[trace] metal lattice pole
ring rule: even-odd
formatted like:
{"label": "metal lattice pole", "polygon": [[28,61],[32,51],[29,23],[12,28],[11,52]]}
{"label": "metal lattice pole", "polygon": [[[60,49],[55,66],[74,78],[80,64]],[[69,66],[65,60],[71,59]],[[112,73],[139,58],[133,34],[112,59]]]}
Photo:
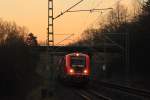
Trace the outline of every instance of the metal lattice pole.
{"label": "metal lattice pole", "polygon": [[50,45],[51,47],[54,46],[54,24],[53,20],[54,22],[53,13],[53,0],[48,0],[48,21],[47,36],[47,66],[49,69],[49,79],[48,77],[49,83],[49,87],[48,85],[49,89],[49,93],[52,95],[53,95],[55,87],[54,84],[55,84],[54,81],[55,81],[54,78],[54,67],[53,69],[54,60],[53,62],[54,57],[52,53],[50,53]]}
{"label": "metal lattice pole", "polygon": [[48,31],[47,35],[48,33],[47,40],[47,45],[50,46],[54,46],[54,24],[53,20],[54,22],[53,13],[53,0],[48,0]]}

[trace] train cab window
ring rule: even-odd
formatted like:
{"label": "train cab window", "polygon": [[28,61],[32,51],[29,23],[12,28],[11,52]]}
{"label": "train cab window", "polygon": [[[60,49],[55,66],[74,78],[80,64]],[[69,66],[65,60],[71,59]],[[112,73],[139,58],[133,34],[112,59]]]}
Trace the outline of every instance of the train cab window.
{"label": "train cab window", "polygon": [[84,57],[78,56],[80,57],[74,56],[72,56],[71,59],[71,63],[72,67],[76,66],[77,65],[81,67],[85,67],[86,63],[86,58]]}

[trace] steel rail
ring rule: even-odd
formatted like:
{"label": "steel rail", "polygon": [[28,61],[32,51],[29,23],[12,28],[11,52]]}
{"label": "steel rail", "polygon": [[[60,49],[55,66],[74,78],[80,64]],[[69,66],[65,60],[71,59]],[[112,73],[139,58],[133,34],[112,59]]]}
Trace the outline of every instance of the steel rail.
{"label": "steel rail", "polygon": [[94,95],[98,97],[99,98],[103,99],[104,100],[112,100],[112,99],[101,94],[94,90],[89,90],[87,91]]}
{"label": "steel rail", "polygon": [[88,96],[86,95],[88,94],[84,94],[86,93],[80,90],[74,90],[75,93],[85,100],[93,100]]}
{"label": "steel rail", "polygon": [[117,84],[105,82],[98,81],[100,82],[97,82],[101,84],[105,87],[111,88],[122,91],[123,92],[125,92],[129,94],[133,94],[138,96],[142,96],[150,98],[150,91],[148,91],[144,90],[131,87],[124,86]]}
{"label": "steel rail", "polygon": [[88,100],[92,100],[94,99],[90,97],[96,97],[97,99],[108,100],[112,100],[112,99],[101,94],[96,91],[95,91],[92,89],[82,89],[78,90],[75,90],[76,94],[77,94],[83,98],[83,99]]}

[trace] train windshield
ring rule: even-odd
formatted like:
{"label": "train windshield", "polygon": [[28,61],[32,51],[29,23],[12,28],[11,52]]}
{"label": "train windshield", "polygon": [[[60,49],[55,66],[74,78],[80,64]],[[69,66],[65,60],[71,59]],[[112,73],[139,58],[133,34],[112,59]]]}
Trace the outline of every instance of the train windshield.
{"label": "train windshield", "polygon": [[71,64],[73,67],[77,65],[81,67],[84,67],[86,63],[86,58],[82,56],[77,56],[79,57],[75,56],[72,56],[71,59]]}

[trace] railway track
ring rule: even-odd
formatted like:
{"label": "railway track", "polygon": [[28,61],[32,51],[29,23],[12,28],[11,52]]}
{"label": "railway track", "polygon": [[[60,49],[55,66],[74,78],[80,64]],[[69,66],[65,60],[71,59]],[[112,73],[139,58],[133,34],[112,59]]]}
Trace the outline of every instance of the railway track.
{"label": "railway track", "polygon": [[76,94],[80,96],[83,100],[112,100],[112,99],[101,94],[94,90],[90,89],[78,89],[74,90]]}
{"label": "railway track", "polygon": [[69,86],[69,87],[67,86],[63,88],[67,88],[69,92],[65,94],[68,95],[69,93],[72,93],[72,95],[70,94],[67,98],[64,99],[66,100],[70,100],[68,97],[70,97],[72,98],[72,100],[150,100],[150,96],[148,91],[140,90],[133,88],[122,86],[115,84],[113,84],[105,82],[99,82],[95,81],[90,83],[86,86],[82,87],[83,86],[74,85],[76,86]]}
{"label": "railway track", "polygon": [[98,81],[99,84],[105,87],[112,89],[118,90],[124,92],[125,92],[132,95],[146,97],[150,99],[150,91],[142,90],[143,89],[138,89],[131,87],[124,86],[116,84],[113,84],[111,83]]}

